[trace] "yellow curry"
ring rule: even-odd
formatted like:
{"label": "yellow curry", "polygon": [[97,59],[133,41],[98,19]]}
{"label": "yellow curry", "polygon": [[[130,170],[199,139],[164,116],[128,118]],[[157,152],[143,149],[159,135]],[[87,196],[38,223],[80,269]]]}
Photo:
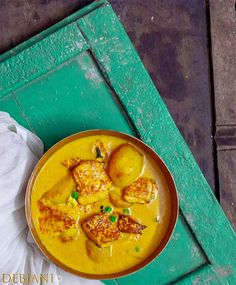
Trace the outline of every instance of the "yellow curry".
{"label": "yellow curry", "polygon": [[123,271],[136,265],[149,256],[158,245],[165,234],[170,220],[170,200],[167,182],[162,172],[149,155],[145,153],[135,145],[121,138],[105,135],[93,135],[75,140],[65,145],[54,153],[43,166],[37,176],[32,191],[31,202],[32,216],[37,233],[40,239],[49,252],[60,262],[73,269],[84,273],[95,274],[109,274]]}

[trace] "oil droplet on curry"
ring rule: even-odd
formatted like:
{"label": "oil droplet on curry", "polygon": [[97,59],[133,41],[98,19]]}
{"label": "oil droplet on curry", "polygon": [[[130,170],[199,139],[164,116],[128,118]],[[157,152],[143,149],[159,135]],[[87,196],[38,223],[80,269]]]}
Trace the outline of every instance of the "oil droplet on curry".
{"label": "oil droplet on curry", "polygon": [[48,251],[59,261],[69,267],[84,273],[95,274],[109,274],[123,271],[136,265],[148,257],[155,249],[161,241],[167,229],[170,217],[170,201],[168,185],[162,172],[152,159],[138,147],[123,139],[116,137],[104,135],[96,135],[77,139],[65,145],[54,153],[44,164],[36,178],[32,191],[31,201],[32,215],[37,234]]}

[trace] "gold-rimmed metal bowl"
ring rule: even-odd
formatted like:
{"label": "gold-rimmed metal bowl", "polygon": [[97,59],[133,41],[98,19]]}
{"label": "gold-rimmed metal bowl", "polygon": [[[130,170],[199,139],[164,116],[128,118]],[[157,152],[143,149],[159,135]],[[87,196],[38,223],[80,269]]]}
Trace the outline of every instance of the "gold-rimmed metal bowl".
{"label": "gold-rimmed metal bowl", "polygon": [[[64,270],[85,278],[96,279],[111,279],[121,277],[135,272],[148,264],[162,252],[168,243],[174,230],[178,216],[178,200],[176,187],[172,176],[167,166],[154,150],[140,140],[132,136],[119,132],[111,130],[91,130],[78,133],[65,138],[50,148],[39,161],[32,173],[26,189],[25,206],[26,217],[30,230],[35,242],[44,255],[49,258],[52,262],[59,266]],[[123,271],[110,274],[99,274],[95,272],[93,274],[81,272],[68,267],[56,258],[49,252],[40,239],[36,230],[32,216],[31,199],[32,190],[36,179],[41,169],[47,161],[54,153],[65,145],[75,140],[86,137],[96,135],[106,135],[123,139],[131,143],[136,146],[152,158],[161,170],[164,176],[168,186],[170,199],[170,215],[169,224],[167,225],[167,229],[160,243],[158,243],[154,251],[146,258],[136,265]]]}

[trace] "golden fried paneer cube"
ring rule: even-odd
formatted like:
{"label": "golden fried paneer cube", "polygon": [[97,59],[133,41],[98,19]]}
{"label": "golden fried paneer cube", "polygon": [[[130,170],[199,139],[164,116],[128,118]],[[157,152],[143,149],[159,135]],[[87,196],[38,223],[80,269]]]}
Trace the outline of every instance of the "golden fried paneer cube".
{"label": "golden fried paneer cube", "polygon": [[104,168],[104,164],[101,162],[93,160],[85,160],[80,162],[78,166],[72,170],[72,175],[77,186],[77,191],[78,189],[79,195],[78,202],[83,205],[89,204],[97,201],[105,199],[108,195],[108,191],[112,186],[112,182],[106,172]]}
{"label": "golden fried paneer cube", "polygon": [[143,178],[141,177],[128,186],[124,188],[123,193],[123,199],[128,202],[133,203],[148,203],[155,197],[155,193],[157,189],[155,182],[147,178]]}
{"label": "golden fried paneer cube", "polygon": [[136,234],[142,234],[142,230],[143,230],[147,227],[143,225],[142,225],[135,220],[129,215],[125,215],[119,214],[119,216],[117,226],[120,232]]}
{"label": "golden fried paneer cube", "polygon": [[66,212],[59,208],[57,204],[54,204],[49,201],[48,203],[44,200],[40,200],[38,203],[40,213],[40,217],[38,219],[40,230],[44,233],[49,233],[51,234],[64,232],[72,227],[76,224],[76,216]]}
{"label": "golden fried paneer cube", "polygon": [[83,230],[90,240],[94,242],[98,247],[104,247],[109,246],[111,242],[116,240],[120,237],[120,233],[116,225],[116,223],[111,222],[108,215],[101,213],[97,214],[95,214],[89,217],[85,220],[83,221],[81,225]]}

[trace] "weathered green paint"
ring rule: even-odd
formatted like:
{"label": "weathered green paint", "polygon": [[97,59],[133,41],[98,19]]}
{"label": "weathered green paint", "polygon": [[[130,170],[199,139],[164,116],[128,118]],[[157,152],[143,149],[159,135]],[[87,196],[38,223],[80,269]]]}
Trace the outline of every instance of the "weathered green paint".
{"label": "weathered green paint", "polygon": [[10,94],[2,99],[0,99],[0,110],[3,111],[7,112],[11,111],[12,114],[14,114],[14,118],[18,123],[22,125],[26,128],[32,130],[30,126],[25,117],[24,113],[20,108],[12,93],[10,93]]}
{"label": "weathered green paint", "polygon": [[55,69],[20,89],[14,91],[15,96],[24,113],[25,117],[29,120],[33,131],[35,132],[43,139],[46,150],[47,149],[64,137],[83,130],[100,128],[101,129],[107,129],[122,130],[128,133],[133,134],[126,119],[123,115],[102,75],[95,64],[88,52],[83,52],[66,63],[59,66]]}
{"label": "weathered green paint", "polygon": [[116,280],[115,279],[111,279],[109,280],[103,280],[103,282],[107,285],[118,285]]}
{"label": "weathered green paint", "polygon": [[106,0],[98,0],[100,1],[95,1],[89,5],[88,5],[74,13],[67,17],[61,21],[55,24],[50,28],[43,31],[24,42],[15,47],[1,55],[0,56],[0,62],[1,62],[8,59],[24,50],[28,48],[32,45],[54,33],[58,30],[75,21],[79,18],[102,6],[102,5],[107,3]]}
{"label": "weathered green paint", "polygon": [[49,71],[83,51],[87,49],[87,45],[83,37],[76,24],[73,23],[52,34],[31,46],[31,48],[23,50],[15,56],[2,63],[0,66],[0,96],[5,94],[42,75]]}
{"label": "weathered green paint", "polygon": [[139,284],[155,285],[173,282],[180,284],[236,284],[235,278],[236,262],[236,243],[235,236],[229,224],[183,139],[180,134],[127,36],[117,18],[109,5],[104,5],[105,1],[98,1],[64,20],[60,23],[23,44],[12,51],[15,55],[11,57],[9,52],[1,58],[0,71],[2,75],[0,82],[0,109],[7,111],[23,125],[37,133],[43,140],[47,148],[63,137],[78,131],[94,128],[114,129],[138,135],[161,155],[173,173],[178,188],[181,208],[184,218],[180,215],[174,234],[166,249],[156,260],[139,272],[121,279],[105,281],[106,284],[130,285]]}
{"label": "weathered green paint", "polygon": [[207,260],[204,254],[198,244],[195,238],[189,229],[187,224],[186,224],[183,219],[181,214],[177,223],[176,228],[172,237],[164,252],[156,259],[150,264],[146,267],[140,271],[136,273],[124,278],[118,279],[118,285],[135,284],[148,284],[152,285],[157,284],[166,284],[171,281],[172,282],[180,278],[191,270],[192,271],[197,270],[206,264],[207,264]]}

